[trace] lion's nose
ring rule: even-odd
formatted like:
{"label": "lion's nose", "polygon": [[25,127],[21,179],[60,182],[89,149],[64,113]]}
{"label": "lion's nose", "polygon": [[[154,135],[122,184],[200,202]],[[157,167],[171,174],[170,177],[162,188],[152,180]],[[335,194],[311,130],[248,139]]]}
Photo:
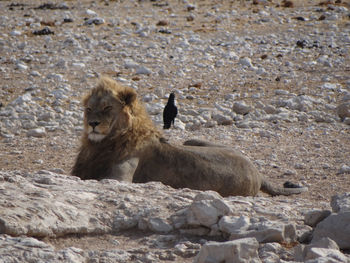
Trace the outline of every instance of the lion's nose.
{"label": "lion's nose", "polygon": [[94,128],[100,124],[100,122],[96,121],[91,121],[93,122],[89,122],[89,125],[93,128]]}

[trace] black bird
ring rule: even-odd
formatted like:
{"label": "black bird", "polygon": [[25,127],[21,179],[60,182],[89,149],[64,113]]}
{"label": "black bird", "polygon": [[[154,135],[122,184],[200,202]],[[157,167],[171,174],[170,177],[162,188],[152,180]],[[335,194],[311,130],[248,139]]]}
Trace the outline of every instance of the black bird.
{"label": "black bird", "polygon": [[171,93],[169,97],[168,101],[164,109],[163,114],[163,119],[164,125],[163,127],[164,129],[168,129],[172,126],[171,125],[172,122],[174,126],[174,121],[178,111],[176,106],[175,105],[175,94],[173,93]]}

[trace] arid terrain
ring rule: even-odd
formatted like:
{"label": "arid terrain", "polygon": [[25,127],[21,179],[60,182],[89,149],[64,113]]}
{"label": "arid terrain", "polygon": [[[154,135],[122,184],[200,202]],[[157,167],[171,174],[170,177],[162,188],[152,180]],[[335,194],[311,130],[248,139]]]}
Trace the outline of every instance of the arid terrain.
{"label": "arid terrain", "polygon": [[[181,143],[188,138],[199,138],[238,149],[252,160],[263,174],[277,185],[289,181],[308,187],[309,191],[296,196],[272,198],[285,203],[302,202],[315,209],[329,209],[329,202],[333,195],[350,191],[350,5],[345,1],[263,1],[186,1],[171,0],[111,1],[88,0],[72,1],[8,1],[0,0],[0,172],[22,171],[31,173],[46,170],[65,175],[69,174],[79,147],[83,112],[81,98],[96,82],[98,76],[104,74],[136,89],[157,126],[162,130],[162,111],[170,92],[174,92],[179,113],[174,127],[163,132],[171,143]],[[342,103],[348,107],[343,122],[337,108]],[[68,240],[66,245],[52,241],[59,248],[72,245]],[[135,231],[134,241],[141,235]],[[260,192],[259,196],[268,197]]]}

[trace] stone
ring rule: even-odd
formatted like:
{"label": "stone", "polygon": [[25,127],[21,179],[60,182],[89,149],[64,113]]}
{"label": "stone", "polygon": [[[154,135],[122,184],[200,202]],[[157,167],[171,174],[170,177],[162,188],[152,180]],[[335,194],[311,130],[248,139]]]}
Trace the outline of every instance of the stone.
{"label": "stone", "polygon": [[327,210],[313,210],[308,212],[307,212],[304,217],[304,220],[305,224],[309,226],[314,227],[320,222],[331,214],[331,211]]}
{"label": "stone", "polygon": [[247,57],[244,57],[240,59],[238,63],[243,66],[246,67],[250,68],[253,67],[251,59]]}
{"label": "stone", "polygon": [[155,232],[169,232],[174,228],[162,219],[158,218],[150,218],[148,222],[149,229]]}
{"label": "stone", "polygon": [[216,124],[223,125],[231,125],[233,122],[232,118],[229,116],[227,116],[223,114],[219,113],[215,113],[213,114],[212,115],[212,119],[218,123]]}
{"label": "stone", "polygon": [[209,227],[217,223],[221,217],[230,213],[231,209],[219,195],[218,199],[212,191],[207,194],[200,194],[196,197],[194,201],[188,209],[186,213],[187,220],[187,224],[191,226],[204,226]]}
{"label": "stone", "polygon": [[344,254],[340,252],[337,244],[330,238],[325,237],[306,246],[302,245],[297,246],[294,250],[295,258],[298,261],[309,262],[306,260],[320,259],[320,258],[329,260],[326,262],[348,262],[348,258]]}
{"label": "stone", "polygon": [[105,20],[102,18],[96,17],[92,17],[94,18],[91,18],[85,21],[84,24],[85,25],[100,25],[105,23]]}
{"label": "stone", "polygon": [[27,136],[30,137],[34,137],[41,138],[46,136],[46,131],[44,127],[42,127],[38,128],[32,129],[27,132]]}
{"label": "stone", "polygon": [[264,221],[250,224],[247,230],[243,230],[231,233],[230,240],[233,240],[242,238],[253,237],[257,239],[259,243],[274,242],[292,242],[296,240],[296,228],[294,224],[286,224],[281,222],[275,221]]}
{"label": "stone", "polygon": [[337,243],[340,249],[350,249],[350,230],[349,226],[350,218],[350,211],[343,212],[336,214],[332,214],[318,224],[314,230],[312,242],[315,242],[321,239],[321,238],[328,237],[333,240]]}
{"label": "stone", "polygon": [[350,166],[343,164],[338,171],[337,174],[350,174]]}
{"label": "stone", "polygon": [[233,104],[233,108],[232,108],[235,113],[244,115],[250,112],[252,108],[252,107],[241,101],[242,102],[236,102]]}
{"label": "stone", "polygon": [[344,194],[339,194],[331,197],[331,204],[332,210],[334,213],[349,212],[350,210],[350,193],[342,193]]}
{"label": "stone", "polygon": [[237,232],[243,231],[247,230],[250,224],[250,220],[249,217],[243,216],[237,217],[227,216],[223,216],[218,223],[219,227],[219,229],[223,232],[230,234]]}
{"label": "stone", "polygon": [[350,118],[350,102],[346,102],[341,104],[336,108],[337,114],[341,120],[342,121],[346,120],[344,119],[346,118]]}
{"label": "stone", "polygon": [[320,259],[327,259],[328,261],[326,262],[349,262],[349,258],[339,251],[338,250],[321,248],[313,247],[307,253],[305,257],[306,263],[309,260],[322,258]]}
{"label": "stone", "polygon": [[220,262],[233,263],[256,263],[261,262],[258,255],[258,249],[259,245],[255,238],[246,238],[237,240],[224,242],[208,242],[203,245],[195,259],[193,263],[216,263]]}
{"label": "stone", "polygon": [[135,73],[138,74],[148,75],[152,74],[152,71],[146,67],[142,66],[141,66],[137,68]]}

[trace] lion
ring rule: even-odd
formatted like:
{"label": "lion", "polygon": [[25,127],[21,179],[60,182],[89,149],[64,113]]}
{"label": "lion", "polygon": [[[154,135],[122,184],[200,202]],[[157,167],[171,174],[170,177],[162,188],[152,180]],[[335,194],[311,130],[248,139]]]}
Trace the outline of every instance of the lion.
{"label": "lion", "polygon": [[308,189],[304,188],[285,188],[274,186],[263,176],[259,172],[250,160],[237,151],[226,147],[198,140],[191,140],[184,143],[186,145],[174,145],[167,142],[160,131],[156,128],[139,99],[134,89],[122,85],[107,77],[101,77],[98,83],[83,100],[84,110],[84,130],[79,152],[72,170],[72,174],[83,179],[94,179],[99,180],[107,178],[136,183],[144,183],[152,181],[157,181],[175,188],[187,188],[199,190],[213,190],[224,196],[238,195],[243,196],[256,196],[260,190],[271,195],[285,195],[298,194]]}

